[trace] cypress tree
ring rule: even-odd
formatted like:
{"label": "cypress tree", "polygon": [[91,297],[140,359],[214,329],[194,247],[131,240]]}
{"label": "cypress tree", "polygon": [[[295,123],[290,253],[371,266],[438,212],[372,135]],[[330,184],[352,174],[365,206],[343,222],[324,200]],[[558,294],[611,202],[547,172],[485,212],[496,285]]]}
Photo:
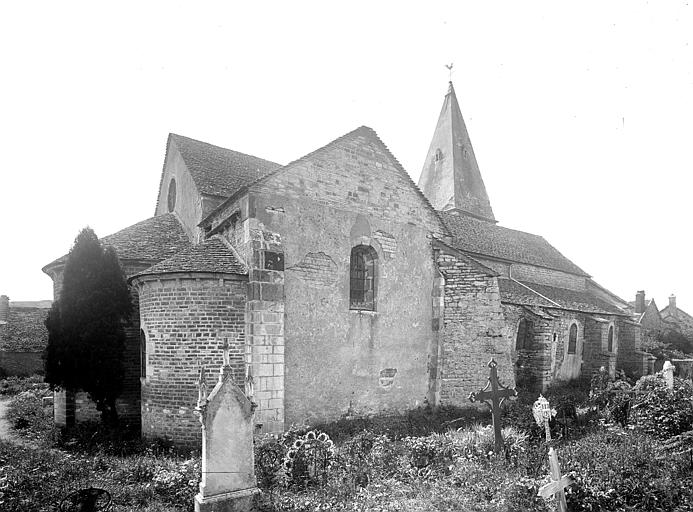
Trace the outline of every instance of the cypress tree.
{"label": "cypress tree", "polygon": [[70,392],[85,391],[95,403],[104,423],[117,423],[116,399],[122,391],[124,374],[123,357],[126,336],[124,326],[131,312],[131,305],[127,283],[115,251],[102,245],[95,233],[88,226],[79,233],[69,254],[64,268],[62,288],[59,299],[55,301],[46,321],[49,337],[45,355],[45,379],[53,389],[63,389]]}

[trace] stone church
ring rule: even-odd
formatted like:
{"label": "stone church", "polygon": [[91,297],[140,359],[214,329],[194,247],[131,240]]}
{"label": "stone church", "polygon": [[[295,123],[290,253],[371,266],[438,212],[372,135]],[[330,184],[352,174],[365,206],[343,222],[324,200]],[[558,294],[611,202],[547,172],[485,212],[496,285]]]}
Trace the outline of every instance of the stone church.
{"label": "stone church", "polygon": [[[469,393],[485,385],[488,361],[495,357],[503,382],[542,389],[557,379],[589,378],[600,366],[641,374],[645,356],[640,349],[640,327],[634,322],[627,303],[604,288],[540,236],[499,226],[495,218],[453,87],[450,83],[417,186],[373,130],[362,126],[285,166],[174,134],[169,135],[154,216],[102,239],[116,250],[129,280],[136,313],[128,328],[126,389],[118,403],[121,416],[141,423],[143,437],[166,437],[183,446],[200,443],[200,426],[194,412],[200,366],[213,381],[226,346],[237,383],[247,389],[258,406],[256,417],[259,431],[278,432],[292,424],[408,410],[419,406],[467,405]],[[56,423],[93,418],[96,409],[84,395],[56,394]],[[54,280],[55,299],[59,297],[64,256],[43,268]]]}

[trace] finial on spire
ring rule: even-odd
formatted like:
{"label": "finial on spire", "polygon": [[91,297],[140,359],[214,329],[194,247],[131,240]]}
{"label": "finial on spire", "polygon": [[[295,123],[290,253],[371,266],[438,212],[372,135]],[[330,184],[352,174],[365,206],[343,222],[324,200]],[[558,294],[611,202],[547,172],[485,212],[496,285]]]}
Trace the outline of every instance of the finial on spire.
{"label": "finial on spire", "polygon": [[445,67],[448,69],[449,73],[449,82],[452,82],[452,73],[453,63],[448,64],[450,65],[446,64]]}

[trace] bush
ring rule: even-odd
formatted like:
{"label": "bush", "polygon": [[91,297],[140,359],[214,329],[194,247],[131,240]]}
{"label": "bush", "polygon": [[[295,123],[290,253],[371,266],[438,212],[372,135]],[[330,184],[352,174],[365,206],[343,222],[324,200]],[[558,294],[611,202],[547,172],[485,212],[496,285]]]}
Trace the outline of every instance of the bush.
{"label": "bush", "polygon": [[618,432],[602,432],[589,435],[571,444],[560,448],[559,453],[563,473],[571,473],[575,479],[575,484],[567,489],[568,508],[575,511],[616,510],[669,510],[688,503],[693,496],[686,467],[679,458],[668,458],[659,463],[655,460],[662,452],[662,447],[656,440],[641,434]]}
{"label": "bush", "polygon": [[674,380],[674,390],[669,390],[663,380],[656,376],[645,376],[638,380],[635,386],[636,394],[631,407],[631,422],[643,432],[660,439],[667,439],[687,431],[693,429],[693,388],[689,382],[676,378]]}

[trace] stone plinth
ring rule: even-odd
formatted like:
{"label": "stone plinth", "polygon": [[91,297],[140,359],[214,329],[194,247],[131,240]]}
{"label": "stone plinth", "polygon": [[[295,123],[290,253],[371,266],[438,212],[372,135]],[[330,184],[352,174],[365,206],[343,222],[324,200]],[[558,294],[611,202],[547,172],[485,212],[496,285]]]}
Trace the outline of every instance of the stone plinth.
{"label": "stone plinth", "polygon": [[[245,395],[231,377],[230,367],[222,367],[219,380],[209,396],[198,405],[202,426],[202,476],[199,493],[195,496],[195,512],[235,512],[248,511],[252,509],[253,496],[258,492],[254,470],[253,438],[254,422],[254,405]],[[204,381],[199,386],[204,390]]]}

